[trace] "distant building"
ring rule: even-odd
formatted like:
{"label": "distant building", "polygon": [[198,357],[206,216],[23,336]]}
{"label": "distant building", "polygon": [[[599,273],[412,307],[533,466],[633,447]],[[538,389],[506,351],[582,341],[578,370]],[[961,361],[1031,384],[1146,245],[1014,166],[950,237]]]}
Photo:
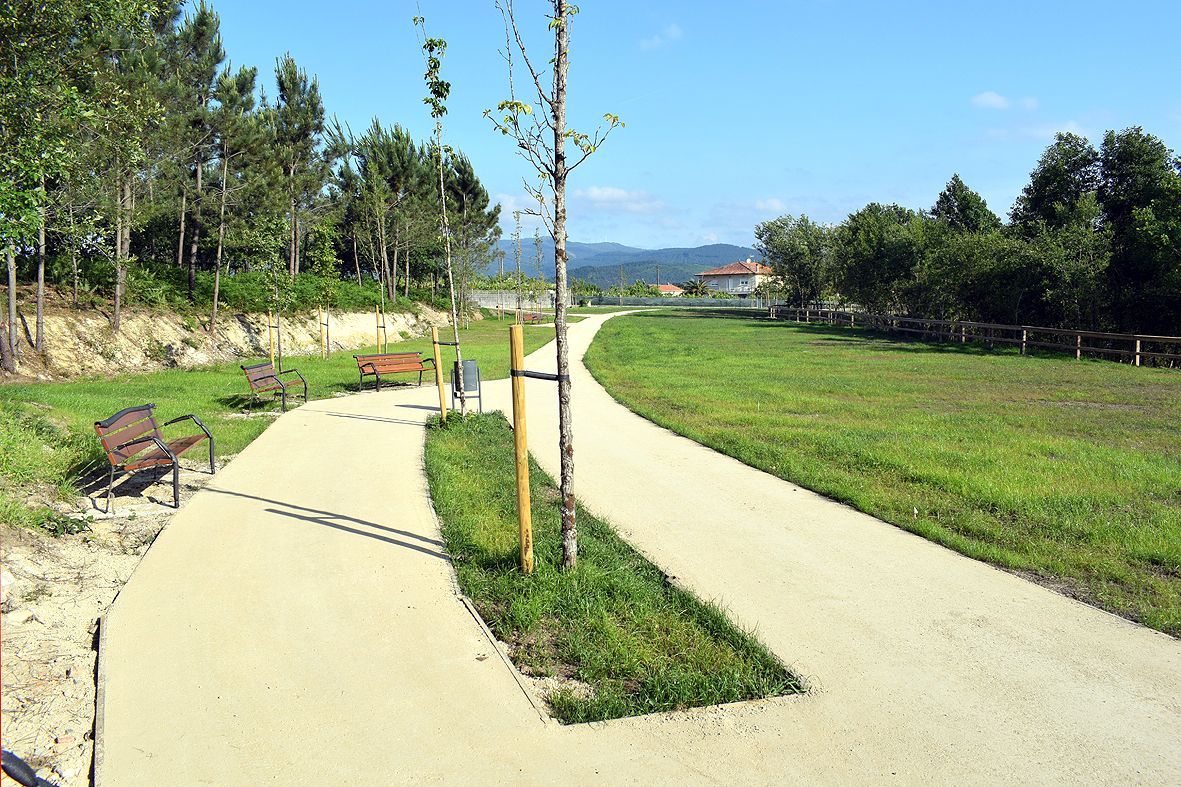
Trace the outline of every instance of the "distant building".
{"label": "distant building", "polygon": [[724,266],[696,274],[710,289],[738,296],[751,295],[760,284],[769,278],[772,272],[771,268],[748,258],[747,260],[731,263]]}
{"label": "distant building", "polygon": [[683,289],[676,285],[672,284],[660,284],[656,286],[662,297],[678,297],[683,295]]}

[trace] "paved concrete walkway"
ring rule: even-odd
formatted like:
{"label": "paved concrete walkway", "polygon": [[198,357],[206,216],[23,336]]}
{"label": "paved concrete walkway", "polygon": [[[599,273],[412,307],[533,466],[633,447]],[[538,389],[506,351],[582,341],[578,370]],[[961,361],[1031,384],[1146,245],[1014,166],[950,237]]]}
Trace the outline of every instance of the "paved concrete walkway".
{"label": "paved concrete walkway", "polygon": [[[616,404],[578,364],[574,370],[578,494],[662,567],[704,597],[719,600],[814,686],[808,696],[573,727],[544,722],[456,593],[422,476],[422,420],[433,411],[429,388],[311,402],[277,421],[183,509],[156,542],[109,614],[104,629],[99,779],[102,785],[471,782],[863,782],[1181,782],[1181,644],[963,557],[742,465],[651,425]],[[541,464],[556,471],[556,411],[552,384],[529,381],[530,442]],[[605,318],[594,317],[570,327],[577,358]],[[507,382],[488,383],[488,406],[507,408]],[[530,368],[553,371],[551,345],[528,357]]]}

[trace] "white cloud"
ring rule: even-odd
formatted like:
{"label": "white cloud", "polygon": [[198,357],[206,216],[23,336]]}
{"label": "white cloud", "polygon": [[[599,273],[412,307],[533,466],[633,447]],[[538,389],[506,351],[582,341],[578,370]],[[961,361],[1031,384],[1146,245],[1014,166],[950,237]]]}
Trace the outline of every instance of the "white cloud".
{"label": "white cloud", "polygon": [[785,211],[787,206],[782,200],[772,197],[772,198],[757,200],[755,203],[756,210],[763,212],[772,212],[781,213]]}
{"label": "white cloud", "polygon": [[578,189],[572,192],[571,198],[597,210],[631,213],[653,213],[661,210],[665,207],[663,202],[654,198],[643,190],[631,191],[616,187],[606,186],[592,186],[584,189]]}
{"label": "white cloud", "polygon": [[1039,101],[1034,97],[1025,97],[1021,99],[1021,107],[1029,111],[1036,110],[1039,106]]}
{"label": "white cloud", "polygon": [[701,240],[706,244],[714,244],[718,243],[719,235],[715,232],[709,232],[701,235]]}
{"label": "white cloud", "polygon": [[659,33],[647,38],[641,39],[640,44],[641,49],[647,50],[658,49],[673,41],[679,40],[683,34],[682,28],[677,23],[668,23]]}
{"label": "white cloud", "polygon": [[993,91],[986,91],[976,95],[971,98],[972,105],[982,108],[1003,110],[1009,108],[1010,102],[1008,98]]}

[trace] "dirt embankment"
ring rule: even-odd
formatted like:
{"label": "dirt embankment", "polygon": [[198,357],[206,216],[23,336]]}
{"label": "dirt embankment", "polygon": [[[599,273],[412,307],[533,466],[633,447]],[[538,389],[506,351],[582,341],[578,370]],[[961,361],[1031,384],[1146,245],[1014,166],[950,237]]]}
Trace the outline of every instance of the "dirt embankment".
{"label": "dirt embankment", "polygon": [[[0,379],[57,379],[176,367],[193,367],[239,359],[266,357],[272,337],[265,314],[225,314],[219,317],[216,336],[208,332],[208,317],[183,316],[169,311],[125,310],[120,332],[111,331],[107,314],[97,310],[84,311],[52,306],[45,313],[46,349],[42,357],[32,349],[33,321],[31,309],[23,309],[18,325],[18,372],[15,376],[0,374]],[[343,350],[374,345],[377,337],[375,315],[371,312],[355,313],[332,313],[328,319],[328,337],[333,350]],[[317,313],[284,316],[274,340],[282,343],[283,355],[319,353],[321,337]],[[423,335],[433,325],[447,325],[448,314],[418,303],[414,313],[396,312],[385,315],[385,332],[388,342]]]}

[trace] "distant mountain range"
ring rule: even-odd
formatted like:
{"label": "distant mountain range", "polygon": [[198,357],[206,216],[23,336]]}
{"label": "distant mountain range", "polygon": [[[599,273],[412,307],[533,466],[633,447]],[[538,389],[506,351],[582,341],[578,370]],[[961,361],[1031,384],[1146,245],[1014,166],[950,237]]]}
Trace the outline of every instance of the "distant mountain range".
{"label": "distant mountain range", "polygon": [[[606,288],[620,284],[620,271],[626,285],[640,279],[649,283],[678,283],[688,280],[701,271],[748,258],[760,259],[755,249],[727,244],[714,244],[690,248],[641,249],[611,242],[585,243],[570,241],[567,245],[570,278],[585,281]],[[522,238],[522,269],[528,275],[537,276],[536,250],[532,238]],[[548,281],[553,278],[553,244],[551,238],[542,238],[542,273]],[[500,240],[500,247],[505,253],[505,271],[513,271],[515,263],[512,240]],[[493,263],[486,272],[493,275],[497,272],[497,264]]]}

